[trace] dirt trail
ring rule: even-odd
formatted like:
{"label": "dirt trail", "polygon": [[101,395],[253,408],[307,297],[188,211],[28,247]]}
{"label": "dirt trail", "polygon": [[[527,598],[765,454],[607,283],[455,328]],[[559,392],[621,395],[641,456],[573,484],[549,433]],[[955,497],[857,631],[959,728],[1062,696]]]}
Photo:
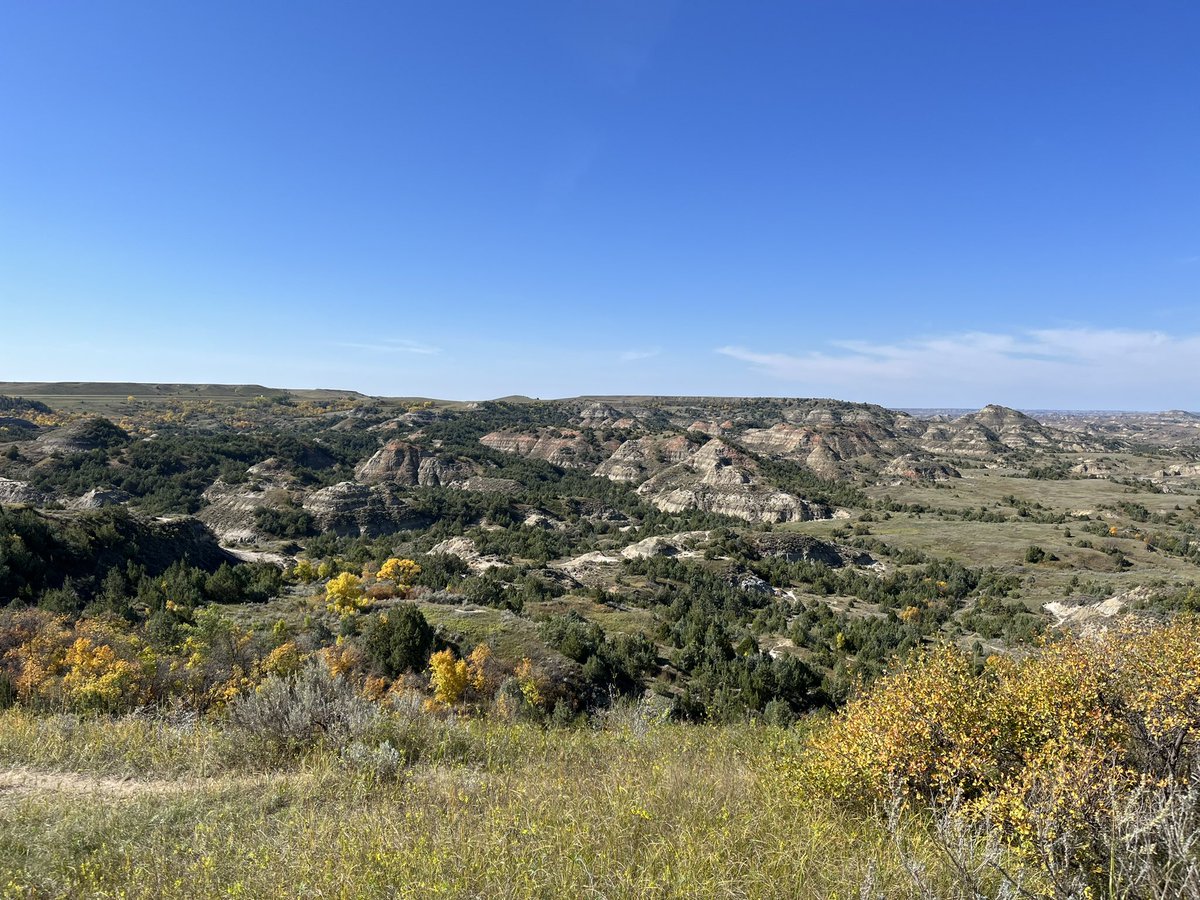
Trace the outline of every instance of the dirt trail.
{"label": "dirt trail", "polygon": [[59,793],[73,795],[101,795],[115,799],[131,799],[149,796],[163,796],[220,789],[262,787],[283,780],[280,776],[223,776],[219,778],[203,778],[188,776],[175,779],[147,779],[132,777],[108,777],[69,772],[38,771],[25,768],[0,769],[0,801],[36,793]]}

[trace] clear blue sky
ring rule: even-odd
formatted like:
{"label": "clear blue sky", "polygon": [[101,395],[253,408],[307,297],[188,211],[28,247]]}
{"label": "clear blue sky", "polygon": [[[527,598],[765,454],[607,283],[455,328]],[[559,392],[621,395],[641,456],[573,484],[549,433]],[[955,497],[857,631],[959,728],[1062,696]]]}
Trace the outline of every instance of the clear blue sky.
{"label": "clear blue sky", "polygon": [[0,379],[208,381],[353,388],[376,394],[479,398],[508,394],[651,393],[830,396],[900,405],[1156,408],[1200,405],[1200,2],[1021,0],[718,2],[195,2],[0,2]]}

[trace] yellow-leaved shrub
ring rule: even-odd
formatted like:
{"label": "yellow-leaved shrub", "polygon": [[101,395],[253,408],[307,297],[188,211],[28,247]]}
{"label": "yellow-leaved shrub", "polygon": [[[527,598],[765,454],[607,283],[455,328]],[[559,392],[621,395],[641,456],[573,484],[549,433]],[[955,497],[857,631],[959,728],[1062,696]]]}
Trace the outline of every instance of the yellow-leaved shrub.
{"label": "yellow-leaved shrub", "polygon": [[343,572],[330,579],[326,586],[326,602],[329,610],[340,615],[344,615],[356,613],[370,604],[371,600],[365,596],[361,578],[353,573]]}
{"label": "yellow-leaved shrub", "polygon": [[470,668],[466,660],[457,659],[453,651],[448,648],[431,655],[429,659],[430,685],[435,694],[429,704],[430,708],[453,705],[458,702],[471,682]]}
{"label": "yellow-leaved shrub", "polygon": [[151,699],[152,682],[158,663],[156,655],[143,641],[114,622],[101,619],[81,619],[72,624],[63,617],[35,609],[7,615],[4,629],[6,649],[0,652],[0,662],[20,701],[36,706],[55,707],[81,712],[114,712],[134,708]]}
{"label": "yellow-leaved shrub", "polygon": [[1016,846],[1031,850],[1067,834],[1081,853],[1101,844],[1117,803],[1148,787],[1169,791],[1192,771],[1200,751],[1200,618],[1182,617],[1165,624],[1131,623],[1093,637],[1072,636],[1043,644],[1021,658],[991,658],[979,669],[968,654],[949,644],[916,653],[904,667],[883,677],[812,734],[793,772],[807,790],[818,789],[845,801],[872,804],[899,796],[953,806],[968,816],[1001,829]]}
{"label": "yellow-leaved shrub", "polygon": [[500,672],[489,645],[480,642],[464,659],[457,658],[453,650],[448,648],[433,654],[429,657],[430,686],[434,693],[433,698],[425,704],[431,711],[467,701],[477,702],[490,696],[500,679]]}
{"label": "yellow-leaved shrub", "polygon": [[395,581],[399,585],[407,586],[420,574],[421,568],[417,563],[409,559],[388,558],[381,566],[376,576],[376,578]]}

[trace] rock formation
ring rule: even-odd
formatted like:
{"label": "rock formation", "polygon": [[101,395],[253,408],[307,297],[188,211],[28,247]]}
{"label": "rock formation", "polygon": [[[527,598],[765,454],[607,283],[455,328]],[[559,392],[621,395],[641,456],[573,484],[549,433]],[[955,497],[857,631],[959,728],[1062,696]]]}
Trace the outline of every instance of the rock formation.
{"label": "rock formation", "polygon": [[1081,451],[1096,448],[1080,435],[1047,427],[1024,413],[997,405],[989,405],[975,413],[970,413],[947,422],[933,422],[919,441],[921,449],[933,453],[978,457],[1005,456],[1014,451],[1051,450]]}
{"label": "rock formation", "polygon": [[355,469],[356,480],[366,483],[386,481],[402,485],[430,487],[445,486],[464,481],[472,473],[469,464],[461,461],[448,462],[423,450],[414,443],[393,439]]}
{"label": "rock formation", "polygon": [[544,460],[562,468],[587,468],[591,466],[592,447],[579,431],[568,429],[541,429],[536,432],[496,431],[483,436],[479,440],[483,445],[495,450],[520,456]]}
{"label": "rock formation", "polygon": [[47,498],[44,494],[23,481],[0,478],[0,504],[20,504],[39,505],[45,502]]}
{"label": "rock formation", "polygon": [[676,513],[692,509],[732,516],[752,522],[781,522],[830,517],[830,510],[819,504],[813,504],[777,489],[760,475],[757,463],[750,457],[719,439],[712,439],[686,460],[662,471],[641,485],[637,491],[662,511]]}
{"label": "rock formation", "polygon": [[122,490],[106,490],[95,488],[66,504],[70,509],[98,509],[108,506],[121,505],[133,499],[132,495]]}
{"label": "rock formation", "polygon": [[961,477],[960,472],[949,464],[930,458],[911,453],[900,456],[893,460],[880,472],[884,480],[892,479],[894,484],[906,481],[941,482]]}
{"label": "rock formation", "polygon": [[697,449],[684,435],[646,437],[629,440],[622,443],[609,459],[600,464],[592,474],[615,481],[639,483],[666,467],[684,461]]}
{"label": "rock formation", "polygon": [[385,485],[368,486],[352,482],[341,482],[309,494],[303,501],[303,508],[313,515],[322,529],[344,536],[378,536],[418,526],[425,520],[416,514]]}

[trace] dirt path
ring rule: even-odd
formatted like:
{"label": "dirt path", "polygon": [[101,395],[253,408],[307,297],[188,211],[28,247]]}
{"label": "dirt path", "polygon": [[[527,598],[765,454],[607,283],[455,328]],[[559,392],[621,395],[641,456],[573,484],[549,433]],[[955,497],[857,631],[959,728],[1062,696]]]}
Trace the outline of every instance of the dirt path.
{"label": "dirt path", "polygon": [[164,796],[220,789],[262,788],[288,779],[277,775],[247,776],[226,776],[208,779],[188,776],[175,779],[155,779],[107,777],[77,773],[40,771],[24,768],[0,769],[0,802],[31,794],[44,793],[56,793],[72,795],[100,795],[115,799],[131,799],[149,796]]}

